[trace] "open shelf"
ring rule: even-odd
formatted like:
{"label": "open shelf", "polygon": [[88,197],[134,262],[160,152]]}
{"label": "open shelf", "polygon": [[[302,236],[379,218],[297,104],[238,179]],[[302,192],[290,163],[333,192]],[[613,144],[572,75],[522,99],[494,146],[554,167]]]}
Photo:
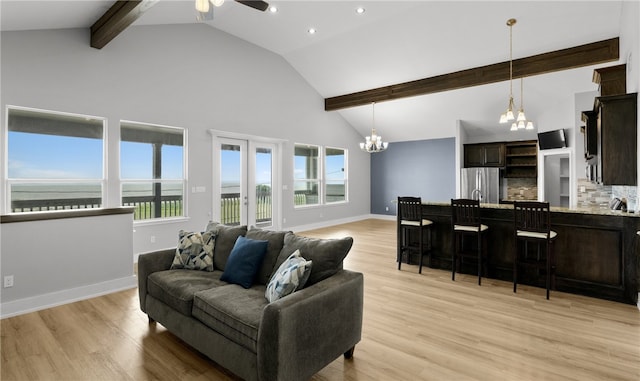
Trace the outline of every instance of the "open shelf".
{"label": "open shelf", "polygon": [[528,178],[537,177],[537,141],[531,141],[511,142],[506,144],[506,151],[505,156],[506,160],[505,167],[505,177],[510,178]]}

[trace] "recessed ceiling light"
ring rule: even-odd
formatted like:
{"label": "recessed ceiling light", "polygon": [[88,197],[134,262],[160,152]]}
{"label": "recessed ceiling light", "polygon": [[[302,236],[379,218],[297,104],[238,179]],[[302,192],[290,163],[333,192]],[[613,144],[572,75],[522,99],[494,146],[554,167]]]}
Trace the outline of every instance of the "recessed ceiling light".
{"label": "recessed ceiling light", "polygon": [[273,5],[269,7],[269,11],[272,13],[276,13],[278,12],[278,8],[275,6]]}
{"label": "recessed ceiling light", "polygon": [[361,7],[359,7],[356,9],[356,13],[361,14],[363,14],[365,12],[365,8]]}
{"label": "recessed ceiling light", "polygon": [[314,28],[309,28],[308,31],[308,33],[312,35],[316,33],[318,31]]}

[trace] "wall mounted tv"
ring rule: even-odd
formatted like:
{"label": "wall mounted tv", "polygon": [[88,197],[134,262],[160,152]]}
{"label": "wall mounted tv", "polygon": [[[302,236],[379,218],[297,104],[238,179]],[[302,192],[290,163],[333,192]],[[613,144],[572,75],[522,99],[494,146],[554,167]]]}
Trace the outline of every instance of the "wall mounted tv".
{"label": "wall mounted tv", "polygon": [[564,148],[567,147],[566,137],[564,129],[557,130],[538,133],[538,142],[540,150],[560,148]]}

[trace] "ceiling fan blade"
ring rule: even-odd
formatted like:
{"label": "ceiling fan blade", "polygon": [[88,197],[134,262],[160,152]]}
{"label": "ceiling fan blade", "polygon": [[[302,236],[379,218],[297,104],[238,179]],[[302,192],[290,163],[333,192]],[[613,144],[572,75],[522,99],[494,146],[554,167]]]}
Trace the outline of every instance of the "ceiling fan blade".
{"label": "ceiling fan blade", "polygon": [[256,9],[256,10],[265,11],[268,9],[269,5],[268,3],[264,1],[250,0],[236,0],[237,2],[250,7]]}

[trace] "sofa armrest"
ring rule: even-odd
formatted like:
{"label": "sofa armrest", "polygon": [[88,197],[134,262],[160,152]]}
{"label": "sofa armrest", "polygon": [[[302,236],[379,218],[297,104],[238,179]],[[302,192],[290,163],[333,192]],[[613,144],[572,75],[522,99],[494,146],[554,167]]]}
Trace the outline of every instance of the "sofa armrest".
{"label": "sofa armrest", "polygon": [[170,269],[172,263],[175,256],[176,248],[171,249],[165,249],[157,251],[140,254],[138,258],[138,263],[137,272],[140,307],[142,311],[146,313],[147,277],[154,272],[166,270]]}
{"label": "sofa armrest", "polygon": [[336,274],[307,288],[296,292],[266,306],[263,315],[258,334],[258,367],[260,380],[297,380],[308,379],[338,357],[351,349],[361,340],[363,308],[363,274],[342,269]]}

